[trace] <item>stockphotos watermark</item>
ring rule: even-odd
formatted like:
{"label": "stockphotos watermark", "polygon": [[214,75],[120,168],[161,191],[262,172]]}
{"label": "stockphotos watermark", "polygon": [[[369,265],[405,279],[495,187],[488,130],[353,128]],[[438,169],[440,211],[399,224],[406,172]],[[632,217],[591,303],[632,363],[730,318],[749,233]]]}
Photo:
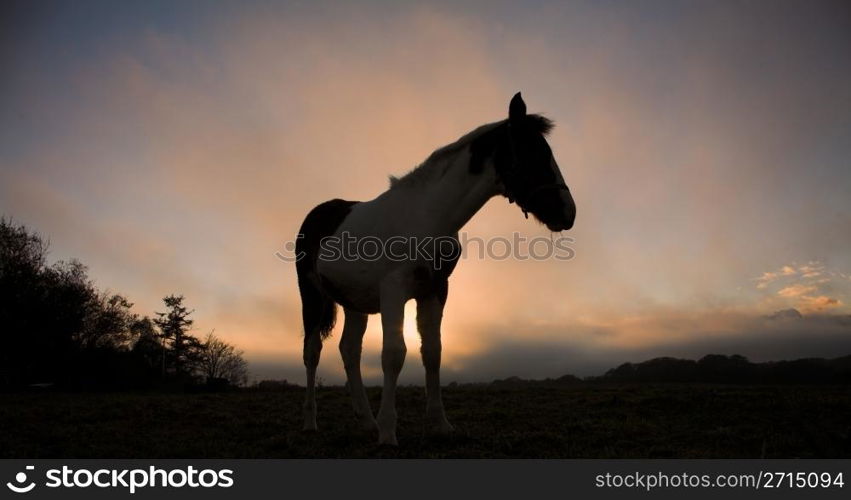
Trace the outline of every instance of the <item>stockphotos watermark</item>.
{"label": "stockphotos watermark", "polygon": [[133,494],[140,488],[231,488],[234,484],[233,469],[199,469],[192,466],[170,469],[165,469],[152,466],[145,468],[121,469],[102,468],[94,470],[83,468],[71,468],[66,465],[59,468],[53,468],[45,470],[43,482],[38,483],[27,474],[35,471],[35,466],[25,466],[25,471],[18,472],[15,476],[14,480],[6,483],[7,488],[13,492],[22,494],[27,493],[40,486],[51,488],[107,488],[120,489]]}
{"label": "stockphotos watermark", "polygon": [[[570,237],[552,235],[548,237],[540,236],[529,238],[514,231],[510,238],[499,236],[485,238],[471,237],[461,232],[458,238],[447,236],[393,236],[382,238],[375,236],[355,236],[345,230],[338,236],[328,236],[320,240],[318,258],[325,261],[362,261],[371,262],[384,259],[396,262],[419,261],[435,262],[438,269],[445,263],[474,256],[482,260],[535,260],[540,261],[553,259],[563,261],[572,260],[576,254],[573,244],[575,240]],[[293,240],[285,242],[283,252],[279,251],[274,254],[277,258],[287,263],[297,262],[306,257],[305,251],[297,251],[297,241],[304,238],[304,234],[297,234]]]}

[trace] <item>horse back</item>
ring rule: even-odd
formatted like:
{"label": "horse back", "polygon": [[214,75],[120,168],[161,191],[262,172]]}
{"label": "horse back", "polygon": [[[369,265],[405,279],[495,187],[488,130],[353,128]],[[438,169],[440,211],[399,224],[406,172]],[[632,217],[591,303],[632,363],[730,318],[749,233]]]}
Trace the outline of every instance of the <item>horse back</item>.
{"label": "horse back", "polygon": [[321,240],[334,234],[343,221],[349,214],[353,206],[360,202],[338,199],[332,199],[317,206],[309,212],[301,226],[296,244],[297,266],[300,275],[314,271],[320,248]]}

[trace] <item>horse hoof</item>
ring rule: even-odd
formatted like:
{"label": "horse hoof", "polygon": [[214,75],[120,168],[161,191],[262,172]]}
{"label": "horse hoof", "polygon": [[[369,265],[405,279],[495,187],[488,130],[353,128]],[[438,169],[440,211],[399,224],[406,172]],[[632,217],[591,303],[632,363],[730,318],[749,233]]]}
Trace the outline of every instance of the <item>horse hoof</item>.
{"label": "horse hoof", "polygon": [[398,443],[395,432],[385,432],[379,431],[379,439],[378,444],[381,446],[388,446],[397,447]]}
{"label": "horse hoof", "polygon": [[377,422],[374,418],[370,419],[366,418],[360,420],[360,426],[363,431],[373,432],[378,430]]}
{"label": "horse hoof", "polygon": [[454,428],[448,421],[444,420],[441,422],[437,422],[432,424],[427,427],[428,434],[436,436],[446,436],[450,435],[454,432]]}
{"label": "horse hoof", "polygon": [[303,432],[316,432],[317,430],[317,425],[315,419],[308,419],[304,421],[303,429],[302,427]]}

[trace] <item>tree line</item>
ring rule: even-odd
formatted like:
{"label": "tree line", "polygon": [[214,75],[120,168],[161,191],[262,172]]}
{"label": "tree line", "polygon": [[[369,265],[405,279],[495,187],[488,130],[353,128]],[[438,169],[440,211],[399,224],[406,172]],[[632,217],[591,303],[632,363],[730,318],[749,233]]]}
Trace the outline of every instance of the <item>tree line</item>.
{"label": "tree line", "polygon": [[638,363],[625,363],[593,380],[613,382],[682,383],[766,384],[848,384],[851,380],[851,355],[832,359],[813,358],[755,363],[740,355],[727,356],[718,354],[710,354],[698,360],[681,359],[669,357],[661,357]]}
{"label": "tree line", "polygon": [[163,298],[164,309],[153,317],[141,316],[132,311],[133,304],[123,295],[98,289],[89,277],[87,267],[75,259],[47,264],[49,242],[40,235],[2,216],[0,222],[0,387],[11,388],[35,385],[54,385],[61,388],[140,388],[191,384],[226,385],[244,385],[247,377],[247,366],[242,352],[210,332],[202,340],[192,334],[192,311],[185,306],[183,295],[172,294]]}

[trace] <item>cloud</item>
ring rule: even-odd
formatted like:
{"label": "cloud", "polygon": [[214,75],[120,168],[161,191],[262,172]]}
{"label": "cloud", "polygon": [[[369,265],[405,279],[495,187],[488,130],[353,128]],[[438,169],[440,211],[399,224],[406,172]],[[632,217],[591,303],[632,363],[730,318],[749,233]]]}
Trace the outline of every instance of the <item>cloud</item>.
{"label": "cloud", "polygon": [[771,283],[781,277],[797,275],[798,271],[793,266],[785,265],[778,270],[773,272],[765,272],[759,277],[754,279],[757,283],[757,288],[762,289],[766,288]]}
{"label": "cloud", "polygon": [[782,277],[795,275],[799,272],[793,267],[788,265],[784,265],[779,270],[772,272],[765,272],[759,277],[754,279],[757,283],[757,289],[765,289],[769,284]]}
{"label": "cloud", "polygon": [[812,292],[816,290],[816,287],[811,285],[797,284],[792,285],[782,289],[777,292],[779,296],[791,298],[799,297]]}
{"label": "cloud", "polygon": [[[810,261],[806,264],[800,265],[795,264],[783,266],[777,271],[763,273],[760,277],[755,279],[757,283],[756,289],[764,292],[773,293],[784,302],[778,302],[770,296],[764,297],[764,307],[777,309],[791,307],[806,313],[815,313],[831,309],[841,308],[844,304],[842,297],[847,297],[851,289],[844,281],[837,282],[834,278],[846,276],[843,272],[830,270],[821,261]],[[770,287],[774,285],[780,286],[775,292],[771,292]]]}
{"label": "cloud", "polygon": [[757,285],[756,285],[758,289],[763,289],[767,287],[769,283],[770,283],[776,279],[778,275],[777,273],[769,272],[764,272],[761,276],[754,279],[757,281]]}
{"label": "cloud", "polygon": [[835,308],[842,305],[841,301],[837,299],[822,295],[820,296],[802,296],[800,303],[803,308],[808,311],[822,311],[826,309]]}
{"label": "cloud", "polygon": [[800,266],[797,271],[801,273],[802,278],[812,278],[820,276],[825,272],[825,266],[821,263],[817,261],[812,261],[805,265]]}

